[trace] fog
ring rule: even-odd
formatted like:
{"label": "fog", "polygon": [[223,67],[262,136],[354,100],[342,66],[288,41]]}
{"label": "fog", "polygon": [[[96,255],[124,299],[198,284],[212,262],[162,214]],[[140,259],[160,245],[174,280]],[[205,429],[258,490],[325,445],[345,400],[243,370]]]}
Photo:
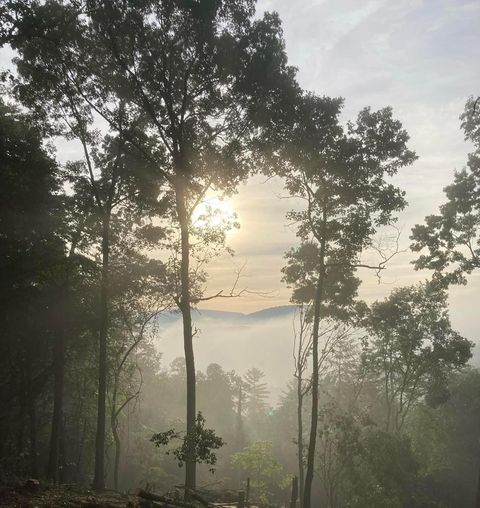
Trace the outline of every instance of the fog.
{"label": "fog", "polygon": [[[247,370],[253,367],[257,368],[265,373],[265,380],[269,387],[269,403],[275,405],[286,388],[287,383],[293,378],[294,366],[292,353],[293,349],[293,320],[295,313],[295,306],[281,306],[266,309],[254,313],[246,314],[207,310],[197,310],[194,314],[194,326],[197,332],[194,341],[196,369],[205,371],[209,364],[216,363],[222,366],[226,371],[235,370],[237,374],[244,375]],[[167,365],[177,357],[183,357],[181,315],[172,313],[158,318],[158,330],[155,340],[156,349],[162,354],[162,365]]]}

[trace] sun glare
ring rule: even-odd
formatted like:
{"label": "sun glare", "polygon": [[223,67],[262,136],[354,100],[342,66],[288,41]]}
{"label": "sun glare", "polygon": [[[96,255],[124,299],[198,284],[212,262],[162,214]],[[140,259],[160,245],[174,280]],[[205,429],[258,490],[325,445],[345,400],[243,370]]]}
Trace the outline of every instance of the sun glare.
{"label": "sun glare", "polygon": [[211,196],[205,198],[196,208],[192,216],[192,224],[197,227],[207,226],[215,228],[232,224],[236,219],[236,215],[233,208],[231,200],[228,198],[221,198],[217,196]]}

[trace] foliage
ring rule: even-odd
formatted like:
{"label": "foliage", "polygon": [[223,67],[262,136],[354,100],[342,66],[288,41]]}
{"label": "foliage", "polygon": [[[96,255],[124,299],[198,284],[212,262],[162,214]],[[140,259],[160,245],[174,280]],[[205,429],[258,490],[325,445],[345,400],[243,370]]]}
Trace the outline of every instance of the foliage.
{"label": "foliage", "polygon": [[386,430],[400,430],[413,404],[421,397],[426,396],[428,401],[434,405],[443,402],[448,395],[446,381],[449,372],[464,366],[470,357],[472,344],[452,329],[447,310],[447,294],[435,283],[424,283],[418,285],[394,290],[386,300],[373,304],[365,324],[371,335],[371,345],[365,349],[364,356],[368,366],[379,375],[380,385],[384,387],[384,393],[386,408]]}
{"label": "foliage", "polygon": [[[394,214],[406,206],[403,192],[386,181],[402,167],[411,164],[417,156],[407,148],[408,136],[389,108],[375,112],[366,108],[359,113],[356,123],[351,122],[344,129],[339,122],[342,100],[305,94],[299,101],[296,113],[296,124],[283,148],[286,163],[277,165],[277,170],[286,180],[286,187],[290,194],[302,199],[305,204],[304,209],[291,211],[287,216],[296,227],[302,244],[286,253],[287,265],[283,270],[285,282],[293,287],[292,299],[296,302],[314,301],[320,279],[325,279],[322,294],[322,315],[342,315],[341,308],[350,308],[357,292],[359,281],[354,274],[355,267],[362,267],[360,256],[363,250],[371,246],[373,237],[379,227],[394,223]],[[383,265],[377,267],[379,272]]]}
{"label": "foliage", "polygon": [[232,463],[240,468],[246,476],[250,477],[252,486],[255,494],[261,502],[269,502],[273,491],[277,489],[284,489],[289,485],[290,477],[284,473],[282,465],[276,460],[272,453],[272,442],[263,441],[261,442],[256,442],[248,446],[242,451],[235,453],[232,457]]}
{"label": "foliage", "polygon": [[416,473],[418,465],[408,437],[400,434],[392,435],[379,429],[370,412],[358,409],[345,410],[339,407],[334,399],[329,399],[321,406],[319,428],[318,467],[320,494],[328,506],[350,506],[354,507],[375,506],[400,507],[413,500],[416,490]]}
{"label": "foliage", "polygon": [[438,215],[431,215],[425,218],[425,224],[413,227],[411,238],[414,242],[411,247],[414,252],[423,252],[415,262],[415,269],[421,269],[426,268],[434,271],[434,276],[445,283],[466,284],[466,276],[480,267],[480,108],[478,104],[479,100],[471,97],[466,103],[464,112],[461,117],[465,139],[473,143],[475,151],[469,154],[466,168],[456,172],[454,176],[454,182],[444,189],[448,201],[441,206]]}
{"label": "foliage", "polygon": [[393,436],[380,430],[370,429],[364,435],[361,442],[362,449],[361,456],[362,461],[359,469],[352,478],[353,490],[348,506],[361,508],[365,506],[398,508],[410,504],[414,498],[416,488],[415,481],[415,475],[418,468],[417,462],[412,452],[410,442],[407,437],[400,435]]}
{"label": "foliage", "polygon": [[332,259],[332,266],[356,264],[362,250],[369,246],[378,227],[391,223],[394,213],[405,207],[404,192],[388,183],[387,178],[395,174],[401,167],[411,164],[417,158],[407,147],[408,135],[399,122],[393,118],[390,108],[374,112],[367,108],[359,113],[356,123],[350,122],[345,130],[339,123],[341,100],[305,95],[300,103],[298,110],[298,122],[285,152],[288,160],[285,170],[286,184],[290,193],[303,199],[306,205],[305,210],[291,212],[289,218],[298,225],[298,236],[304,241],[327,242],[325,256]]}
{"label": "foliage", "polygon": [[[3,97],[0,101],[0,286],[0,326],[2,330],[0,344],[0,403],[4,409],[0,424],[0,455],[11,458],[10,474],[38,472],[35,439],[26,440],[27,429],[32,428],[37,416],[36,405],[43,397],[49,378],[49,360],[53,333],[58,333],[63,315],[57,315],[62,299],[61,288],[66,260],[61,213],[63,201],[60,191],[59,168],[51,153],[45,146],[41,130],[36,126],[31,116],[3,103]],[[70,309],[66,307],[65,314],[71,316]],[[89,278],[85,272],[85,282]]]}
{"label": "foliage", "polygon": [[478,430],[480,423],[480,406],[478,396],[480,385],[480,372],[476,369],[468,368],[456,373],[452,373],[449,377],[450,398],[436,409],[421,403],[415,409],[406,430],[411,437],[413,449],[419,463],[419,474],[422,479],[424,497],[455,508],[474,504],[477,485],[478,441]]}
{"label": "foliage", "polygon": [[326,402],[319,411],[318,450],[318,473],[321,480],[322,489],[329,505],[336,506],[341,492],[348,488],[345,484],[346,473],[354,469],[358,462],[361,451],[360,436],[361,428],[352,415],[342,411],[331,402]]}
{"label": "foliage", "polygon": [[182,439],[182,444],[172,450],[168,450],[166,454],[172,454],[178,462],[178,466],[182,467],[188,457],[194,457],[196,463],[205,463],[210,466],[210,471],[213,473],[216,469],[214,467],[217,461],[217,456],[213,450],[217,450],[225,444],[222,438],[216,435],[214,430],[205,428],[205,419],[200,411],[198,412],[196,422],[195,432],[184,436],[179,432],[172,429],[163,432],[157,433],[152,436],[151,441],[158,447],[168,445],[173,439]]}

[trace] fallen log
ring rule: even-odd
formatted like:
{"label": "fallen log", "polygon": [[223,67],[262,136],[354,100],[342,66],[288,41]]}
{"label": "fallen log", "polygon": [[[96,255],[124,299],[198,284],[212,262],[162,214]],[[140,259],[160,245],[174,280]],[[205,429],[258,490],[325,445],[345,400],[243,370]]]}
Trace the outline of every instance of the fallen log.
{"label": "fallen log", "polygon": [[139,507],[142,508],[178,508],[178,506],[170,504],[163,502],[154,501],[143,499],[140,500]]}
{"label": "fallen log", "polygon": [[[135,494],[142,499],[150,502],[152,508],[196,508],[198,505],[151,492],[141,489],[136,489]],[[233,508],[250,506],[254,508],[253,505],[245,504],[245,491],[240,491],[243,496],[242,501],[238,500],[234,502],[210,502],[202,495],[195,491],[190,491],[190,497],[201,504],[206,508]]]}
{"label": "fallen log", "polygon": [[150,501],[164,503],[164,505],[169,506],[184,508],[195,508],[193,504],[178,500],[165,496],[146,491],[142,489],[137,489],[135,493],[137,496]]}
{"label": "fallen log", "polygon": [[211,504],[201,495],[197,492],[195,491],[191,491],[189,492],[191,497],[199,502],[204,506],[208,508],[209,507],[211,507]]}

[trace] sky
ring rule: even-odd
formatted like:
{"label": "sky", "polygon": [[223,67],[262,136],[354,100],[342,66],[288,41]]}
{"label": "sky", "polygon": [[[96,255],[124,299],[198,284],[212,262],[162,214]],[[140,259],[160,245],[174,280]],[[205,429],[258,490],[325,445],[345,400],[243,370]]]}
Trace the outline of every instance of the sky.
{"label": "sky", "polygon": [[[298,68],[298,78],[302,87],[321,95],[340,96],[345,99],[344,120],[354,119],[359,110],[366,106],[377,108],[390,106],[411,136],[410,145],[420,158],[395,178],[395,182],[407,192],[408,208],[399,216],[398,225],[401,229],[401,250],[408,248],[411,227],[436,211],[444,199],[443,188],[452,181],[454,170],[464,167],[471,146],[464,141],[459,119],[467,97],[480,94],[480,1],[454,0],[319,0],[315,1],[263,0],[258,3],[258,14],[265,10],[278,11],[283,24],[289,62]],[[286,225],[285,212],[299,204],[287,199],[281,182],[256,176],[241,187],[231,203],[237,212],[240,229],[229,236],[229,244],[235,251],[235,258],[225,257],[211,264],[209,291],[230,287],[237,268],[245,265],[239,285],[255,292],[240,298],[211,301],[204,307],[249,312],[266,307],[288,303],[291,291],[281,281],[281,268],[284,264],[283,253],[296,244],[295,232]],[[428,272],[415,272],[411,264],[414,254],[407,252],[394,257],[379,284],[374,274],[362,272],[361,296],[368,301],[384,297],[395,287],[411,284],[430,276]],[[480,275],[470,277],[469,285],[451,289],[450,299],[452,320],[457,329],[473,339],[480,328],[480,316],[477,309],[480,295]]]}
{"label": "sky", "polygon": [[[436,211],[444,198],[442,189],[452,181],[454,170],[463,168],[471,147],[464,141],[458,118],[468,97],[480,94],[480,0],[474,0],[290,0],[260,0],[257,7],[257,16],[266,10],[278,12],[283,23],[287,54],[292,65],[297,66],[300,85],[321,95],[340,96],[345,98],[343,121],[354,119],[359,110],[366,106],[379,108],[390,105],[411,136],[410,146],[420,158],[395,178],[395,182],[407,192],[408,208],[399,216],[398,225],[402,230],[401,249],[408,249],[411,227]],[[228,235],[228,244],[235,250],[235,257],[223,256],[211,263],[207,295],[223,289],[227,292],[235,280],[237,269],[244,267],[237,287],[250,290],[241,298],[212,300],[204,304],[205,308],[247,312],[289,303],[290,291],[281,281],[281,269],[284,264],[283,254],[298,242],[294,231],[286,225],[285,213],[299,204],[287,198],[281,181],[257,176],[241,186],[229,205],[237,212],[240,229]],[[394,257],[379,284],[374,274],[361,272],[362,284],[360,296],[368,301],[384,297],[395,287],[414,283],[429,276],[426,272],[415,272],[411,264],[413,253],[406,252]],[[477,310],[480,293],[480,274],[471,277],[467,286],[452,288],[450,296],[452,322],[460,332],[473,339],[480,328],[480,315]],[[58,159],[63,161],[74,158],[76,149],[71,145],[59,144]],[[12,55],[3,49],[0,53],[0,67],[7,65]],[[364,261],[374,261],[367,252]]]}

